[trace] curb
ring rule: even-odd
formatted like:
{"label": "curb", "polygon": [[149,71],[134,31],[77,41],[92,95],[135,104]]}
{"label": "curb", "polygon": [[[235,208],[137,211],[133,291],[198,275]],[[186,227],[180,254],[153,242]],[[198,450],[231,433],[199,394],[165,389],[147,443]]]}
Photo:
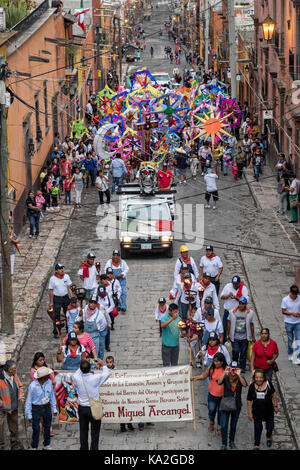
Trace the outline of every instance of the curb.
{"label": "curb", "polygon": [[249,182],[247,173],[246,172],[244,167],[243,170],[243,174],[245,178],[247,184],[252,197],[254,201],[256,207],[261,211],[263,210],[261,205],[250,182]]}
{"label": "curb", "polygon": [[[296,431],[297,427],[292,414],[289,414],[287,404],[285,398],[285,385],[280,375],[280,371],[274,375],[278,388],[283,407],[284,411],[294,442],[296,449],[299,450],[300,448],[300,437]],[[260,326],[264,326],[262,325],[258,309],[256,303],[256,295],[251,288],[251,284],[250,283],[243,252],[242,250],[239,250],[243,266],[246,276],[248,284],[248,288],[250,292],[252,301]]]}
{"label": "curb", "polygon": [[[40,305],[42,297],[43,297],[48,280],[50,275],[53,271],[53,267],[55,266],[56,262],[56,257],[53,266],[48,271],[41,284],[41,288],[36,300],[35,303],[36,304],[32,312],[28,315],[26,328],[21,334],[16,346],[11,354],[11,358],[18,362],[19,358],[20,358],[20,354],[34,321],[35,317]],[[75,205],[71,211],[69,216],[69,220],[63,235],[61,239],[57,248],[57,253],[58,253],[65,239],[66,233],[69,228],[71,221],[75,209]]]}

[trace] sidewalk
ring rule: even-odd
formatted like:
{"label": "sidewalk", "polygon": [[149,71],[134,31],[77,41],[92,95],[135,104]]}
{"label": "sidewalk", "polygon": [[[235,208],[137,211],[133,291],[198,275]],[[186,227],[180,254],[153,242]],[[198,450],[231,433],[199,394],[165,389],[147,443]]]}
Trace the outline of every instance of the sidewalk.
{"label": "sidewalk", "polygon": [[[289,223],[290,217],[277,214],[277,185],[276,176],[272,177],[271,169],[267,166],[258,183],[253,179],[253,169],[245,169],[244,174],[252,195],[260,212],[259,216],[253,222],[254,228],[259,235],[259,247],[272,251],[275,253],[257,254],[250,254],[241,250],[241,254],[248,279],[252,301],[255,306],[261,327],[269,327],[272,339],[277,342],[280,354],[278,359],[279,371],[276,375],[282,400],[289,416],[291,426],[298,450],[300,446],[300,398],[299,394],[300,384],[300,366],[288,361],[287,346],[287,339],[281,307],[282,298],[288,295],[290,286],[294,283],[299,266],[299,259],[293,258],[293,254],[299,256],[300,236],[297,225]],[[253,239],[249,241],[249,245],[257,245]]]}
{"label": "sidewalk", "polygon": [[17,253],[15,259],[15,266],[13,280],[13,292],[15,327],[15,334],[11,336],[0,332],[0,363],[4,363],[8,359],[13,357],[17,360],[29,330],[34,322],[35,314],[39,305],[50,274],[54,273],[54,267],[57,254],[64,240],[65,234],[70,222],[70,218],[74,209],[74,205],[70,206],[61,206],[60,210],[56,212],[47,212],[46,219],[40,222],[40,235],[38,240],[29,238],[29,224],[25,225],[19,237],[20,241],[19,245],[21,256]]}

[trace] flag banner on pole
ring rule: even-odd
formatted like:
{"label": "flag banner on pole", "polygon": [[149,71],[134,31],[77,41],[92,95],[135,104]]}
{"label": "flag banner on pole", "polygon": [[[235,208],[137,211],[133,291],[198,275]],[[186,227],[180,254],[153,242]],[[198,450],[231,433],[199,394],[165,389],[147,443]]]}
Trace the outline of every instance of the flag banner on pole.
{"label": "flag banner on pole", "polygon": [[[193,421],[193,412],[190,382],[190,366],[178,366],[167,368],[143,370],[124,370],[112,371],[110,377],[100,388],[100,395],[103,405],[104,415],[102,419],[102,423],[128,423],[172,421]],[[60,421],[70,423],[78,421],[78,408],[77,391],[73,383],[73,371],[56,371],[56,392]],[[95,369],[94,374],[101,373]]]}
{"label": "flag banner on pole", "polygon": [[84,33],[86,32],[85,29],[84,18],[84,14],[90,10],[90,8],[85,8],[87,9],[76,9],[73,11],[73,15],[76,16],[78,16],[78,26],[82,29]]}

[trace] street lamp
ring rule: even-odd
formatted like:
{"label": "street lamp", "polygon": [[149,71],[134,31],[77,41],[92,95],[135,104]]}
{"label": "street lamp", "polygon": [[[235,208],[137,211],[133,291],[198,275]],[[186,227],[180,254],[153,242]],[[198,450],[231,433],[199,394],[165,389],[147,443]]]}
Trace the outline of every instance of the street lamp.
{"label": "street lamp", "polygon": [[268,16],[264,21],[262,24],[264,40],[268,42],[271,41],[275,30],[275,24],[276,24],[269,15]]}

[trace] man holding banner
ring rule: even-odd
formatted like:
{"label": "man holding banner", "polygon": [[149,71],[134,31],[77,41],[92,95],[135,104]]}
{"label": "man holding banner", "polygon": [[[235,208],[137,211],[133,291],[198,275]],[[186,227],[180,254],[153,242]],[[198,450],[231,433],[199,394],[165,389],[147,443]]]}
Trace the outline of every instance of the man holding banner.
{"label": "man holding banner", "polygon": [[80,450],[89,450],[88,443],[89,424],[91,423],[91,443],[90,450],[98,450],[100,432],[101,424],[101,420],[95,420],[92,415],[91,410],[90,399],[99,400],[99,387],[109,378],[111,371],[102,360],[98,359],[98,363],[103,367],[102,374],[93,374],[91,371],[91,365],[89,361],[85,360],[81,361],[80,367],[73,376],[73,382],[77,390],[79,407],[78,407],[80,434]]}

